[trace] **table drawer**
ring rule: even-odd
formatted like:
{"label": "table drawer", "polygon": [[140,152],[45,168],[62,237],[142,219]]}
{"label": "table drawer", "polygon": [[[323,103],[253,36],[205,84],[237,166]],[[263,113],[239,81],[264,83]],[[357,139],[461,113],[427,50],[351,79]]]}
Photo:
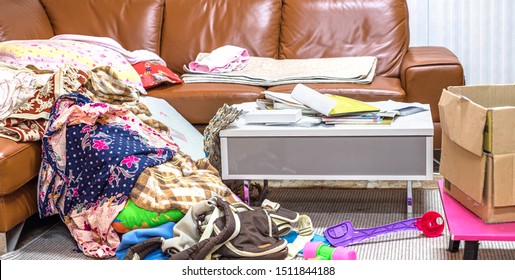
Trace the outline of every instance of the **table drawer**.
{"label": "table drawer", "polygon": [[417,180],[432,179],[433,166],[432,137],[418,136],[390,136],[372,137],[368,136],[340,137],[295,137],[221,137],[222,163],[222,178],[227,179],[301,179],[311,180],[315,179],[342,180],[364,179],[375,180]]}

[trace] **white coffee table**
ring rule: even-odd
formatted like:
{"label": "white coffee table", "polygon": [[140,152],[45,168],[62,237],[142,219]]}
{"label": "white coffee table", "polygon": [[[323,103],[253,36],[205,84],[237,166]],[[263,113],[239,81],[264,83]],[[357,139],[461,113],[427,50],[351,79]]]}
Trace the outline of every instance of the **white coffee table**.
{"label": "white coffee table", "polygon": [[[222,179],[256,180],[301,180],[407,180],[407,211],[410,216],[412,212],[412,180],[433,180],[433,140],[434,130],[430,110],[409,116],[399,117],[390,125],[351,125],[345,126],[319,125],[310,127],[288,126],[270,126],[259,124],[245,124],[244,118],[239,118],[227,128],[220,131]],[[429,109],[429,105],[423,104],[425,108]]]}

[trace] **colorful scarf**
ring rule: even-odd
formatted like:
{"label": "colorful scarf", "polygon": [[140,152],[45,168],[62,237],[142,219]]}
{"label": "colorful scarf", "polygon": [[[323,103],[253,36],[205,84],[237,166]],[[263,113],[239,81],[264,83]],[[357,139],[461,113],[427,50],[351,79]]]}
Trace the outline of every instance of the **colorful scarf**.
{"label": "colorful scarf", "polygon": [[147,167],[158,165],[171,159],[179,148],[165,132],[160,132],[145,124],[135,115],[128,110],[114,105],[101,102],[93,102],[82,94],[73,93],[59,97],[53,107],[45,134],[42,139],[43,151],[42,167],[40,172],[38,189],[39,195],[39,211],[41,217],[59,214],[82,250],[86,255],[99,258],[113,257],[120,241],[111,224],[118,214],[123,208],[131,190],[140,173]]}

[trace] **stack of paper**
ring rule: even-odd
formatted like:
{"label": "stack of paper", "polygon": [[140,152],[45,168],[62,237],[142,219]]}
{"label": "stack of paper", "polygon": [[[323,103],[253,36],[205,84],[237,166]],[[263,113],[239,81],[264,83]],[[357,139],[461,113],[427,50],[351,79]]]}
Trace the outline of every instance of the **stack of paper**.
{"label": "stack of paper", "polygon": [[292,94],[267,91],[264,92],[267,101],[257,100],[258,106],[262,109],[270,109],[270,101],[273,101],[273,109],[301,109],[303,115],[322,116],[321,121],[327,124],[333,124],[337,125],[348,124],[391,124],[395,116],[387,116],[377,115],[381,110],[377,107],[364,102],[347,97],[327,94],[323,94],[302,84],[297,84],[291,93]]}
{"label": "stack of paper", "polygon": [[[418,103],[407,103],[391,101],[365,102],[342,96],[323,94],[302,84],[297,84],[291,93],[286,93],[267,91],[262,91],[266,99],[258,99],[256,102],[260,111],[275,111],[268,113],[263,113],[273,115],[279,109],[300,110],[304,116],[312,116],[316,118],[318,122],[335,125],[347,125],[351,124],[368,125],[387,125],[392,123],[396,117],[408,115],[429,110]],[[275,123],[282,123],[287,122],[284,118],[277,116]]]}
{"label": "stack of paper", "polygon": [[370,114],[356,115],[347,116],[333,117],[322,117],[322,121],[326,124],[341,125],[387,125],[392,123],[395,117],[387,117],[379,116],[374,113]]}

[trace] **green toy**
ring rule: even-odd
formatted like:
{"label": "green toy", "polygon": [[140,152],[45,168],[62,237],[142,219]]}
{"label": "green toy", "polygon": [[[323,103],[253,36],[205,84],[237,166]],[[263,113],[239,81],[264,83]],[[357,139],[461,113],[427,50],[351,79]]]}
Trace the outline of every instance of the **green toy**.
{"label": "green toy", "polygon": [[303,250],[304,259],[309,260],[356,260],[357,256],[355,251],[341,246],[336,247],[332,247],[322,242],[307,242]]}

